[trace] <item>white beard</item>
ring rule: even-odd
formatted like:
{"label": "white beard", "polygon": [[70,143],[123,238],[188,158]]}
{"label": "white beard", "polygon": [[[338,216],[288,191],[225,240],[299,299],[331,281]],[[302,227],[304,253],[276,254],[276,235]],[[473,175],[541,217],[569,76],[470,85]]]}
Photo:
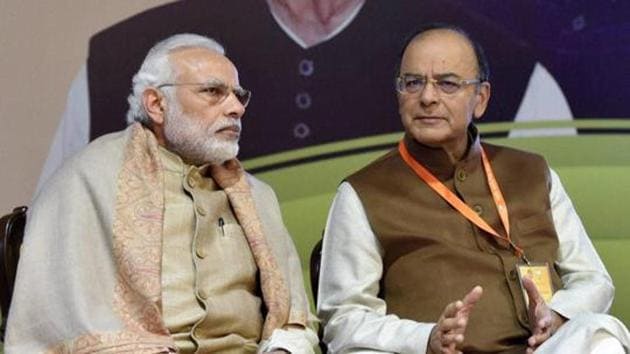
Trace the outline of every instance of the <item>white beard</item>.
{"label": "white beard", "polygon": [[198,166],[205,164],[220,164],[237,156],[239,150],[238,139],[224,139],[217,137],[216,132],[221,129],[232,126],[241,129],[241,120],[225,117],[218,118],[212,125],[208,126],[201,120],[183,113],[179,104],[176,99],[169,100],[164,123],[164,131],[166,143],[166,148],[180,156],[187,163]]}

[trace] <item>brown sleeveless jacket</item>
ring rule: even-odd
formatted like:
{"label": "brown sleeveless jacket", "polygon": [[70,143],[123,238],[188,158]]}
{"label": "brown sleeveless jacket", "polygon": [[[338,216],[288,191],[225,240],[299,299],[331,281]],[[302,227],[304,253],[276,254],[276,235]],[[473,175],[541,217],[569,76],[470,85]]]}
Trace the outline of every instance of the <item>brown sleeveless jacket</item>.
{"label": "brown sleeveless jacket", "polygon": [[[427,185],[405,164],[397,150],[393,150],[346,179],[356,191],[365,209],[368,220],[384,251],[381,293],[387,304],[387,312],[408,319],[424,322],[436,322],[447,304],[462,297],[476,285],[484,287],[483,296],[472,312],[465,336],[464,352],[524,352],[529,331],[527,313],[515,266],[520,261],[504,242],[496,239],[470,222]],[[483,143],[484,147],[507,204],[513,241],[524,250],[531,262],[548,262],[551,267],[554,289],[561,288],[561,281],[553,265],[557,255],[558,241],[552,218],[549,198],[550,180],[548,165],[540,155]],[[481,145],[477,136],[471,145],[465,158],[453,166],[443,150],[428,148],[406,136],[405,143],[411,154],[474,210],[499,233],[505,234],[487,183],[480,155]]]}

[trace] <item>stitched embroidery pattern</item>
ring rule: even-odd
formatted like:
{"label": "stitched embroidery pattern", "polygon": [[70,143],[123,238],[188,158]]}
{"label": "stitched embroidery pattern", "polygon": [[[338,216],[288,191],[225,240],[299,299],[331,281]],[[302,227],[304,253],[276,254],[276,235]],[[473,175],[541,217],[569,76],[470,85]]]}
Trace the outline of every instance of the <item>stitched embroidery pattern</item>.
{"label": "stitched embroidery pattern", "polygon": [[146,133],[139,123],[132,127],[131,137],[126,147],[123,164],[118,177],[116,206],[113,229],[114,258],[119,270],[114,299],[114,307],[126,327],[133,331],[142,331],[165,335],[169,334],[162,320],[160,304],[161,290],[161,276],[162,228],[164,203],[163,198],[163,172],[159,162],[157,143],[153,135]]}
{"label": "stitched embroidery pattern", "polygon": [[70,341],[61,343],[45,352],[47,354],[87,354],[96,352],[108,354],[121,353],[134,353],[143,354],[166,353],[174,353],[175,351],[170,339],[163,336],[153,336],[126,331],[124,332],[109,332],[94,334],[85,334]]}

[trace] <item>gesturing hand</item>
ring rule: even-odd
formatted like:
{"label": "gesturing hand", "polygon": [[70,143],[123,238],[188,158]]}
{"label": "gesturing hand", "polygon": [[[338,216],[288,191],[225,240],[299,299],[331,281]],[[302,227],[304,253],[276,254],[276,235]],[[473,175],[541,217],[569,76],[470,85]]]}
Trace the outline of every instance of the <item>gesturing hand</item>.
{"label": "gesturing hand", "polygon": [[480,286],[476,286],[462,299],[451,303],[446,306],[437,323],[431,333],[427,353],[454,354],[458,354],[462,352],[458,349],[464,341],[464,333],[468,322],[469,316],[474,306],[480,299],[483,291]]}
{"label": "gesturing hand", "polygon": [[528,345],[527,354],[531,354],[559,328],[566,320],[548,307],[544,300],[538,291],[534,283],[531,279],[524,277],[522,282],[529,298],[528,315],[529,315],[530,329],[533,335],[528,338]]}

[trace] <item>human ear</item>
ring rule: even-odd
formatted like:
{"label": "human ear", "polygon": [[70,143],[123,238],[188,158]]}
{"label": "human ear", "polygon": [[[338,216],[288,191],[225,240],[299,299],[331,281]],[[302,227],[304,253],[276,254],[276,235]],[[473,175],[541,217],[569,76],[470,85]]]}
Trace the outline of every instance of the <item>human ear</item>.
{"label": "human ear", "polygon": [[491,94],[491,86],[489,82],[482,82],[479,86],[476,95],[477,102],[476,102],[474,110],[474,115],[475,119],[479,119],[484,113],[487,107]]}
{"label": "human ear", "polygon": [[165,102],[165,98],[159,90],[155,88],[146,88],[142,95],[142,102],[144,110],[151,119],[154,125],[162,125],[164,122],[164,113],[166,109]]}

